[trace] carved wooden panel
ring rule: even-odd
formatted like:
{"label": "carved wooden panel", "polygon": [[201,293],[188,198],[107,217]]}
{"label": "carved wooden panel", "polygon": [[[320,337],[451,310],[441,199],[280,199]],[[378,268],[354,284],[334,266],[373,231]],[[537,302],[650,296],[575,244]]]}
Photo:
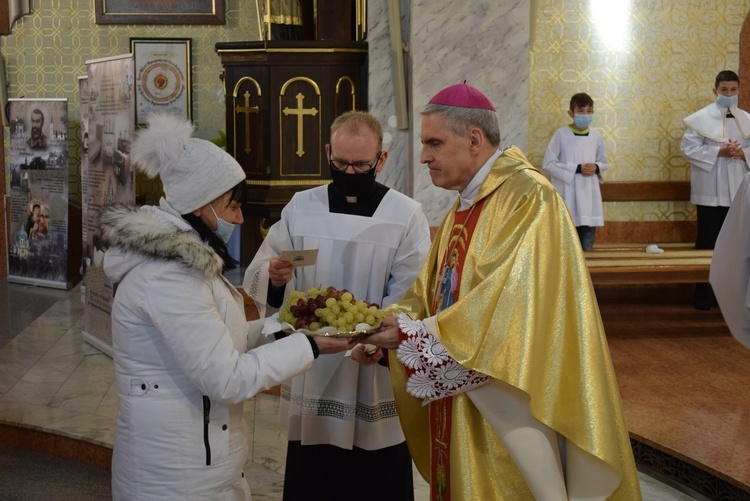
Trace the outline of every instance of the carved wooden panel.
{"label": "carved wooden panel", "polygon": [[231,42],[217,44],[216,48],[222,60],[227,97],[227,149],[241,164],[247,175],[249,199],[244,209],[245,219],[242,230],[242,263],[247,264],[252,258],[266,231],[278,218],[282,209],[296,192],[327,183],[330,178],[324,146],[329,142],[330,126],[336,116],[346,111],[367,108],[367,44],[362,42],[289,41]]}

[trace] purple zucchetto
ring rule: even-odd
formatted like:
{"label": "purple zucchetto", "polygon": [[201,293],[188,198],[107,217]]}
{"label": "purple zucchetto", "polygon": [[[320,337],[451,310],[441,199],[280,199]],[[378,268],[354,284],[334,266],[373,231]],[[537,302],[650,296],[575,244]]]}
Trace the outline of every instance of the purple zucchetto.
{"label": "purple zucchetto", "polygon": [[489,99],[481,91],[465,83],[452,85],[438,92],[429,102],[431,104],[436,104],[449,106],[482,109],[496,111]]}

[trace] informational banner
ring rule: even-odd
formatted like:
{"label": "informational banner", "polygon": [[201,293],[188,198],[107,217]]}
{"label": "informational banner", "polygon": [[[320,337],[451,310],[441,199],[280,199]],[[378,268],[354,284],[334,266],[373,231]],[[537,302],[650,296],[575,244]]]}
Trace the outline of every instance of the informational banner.
{"label": "informational banner", "polygon": [[131,205],[135,204],[135,182],[134,169],[130,162],[130,147],[135,127],[133,75],[133,57],[129,54],[110,58],[87,61],[87,78],[78,80],[81,94],[81,123],[83,152],[82,159],[82,181],[84,256],[84,279],[85,301],[83,338],[111,356],[112,350],[110,315],[114,288],[102,269],[104,252],[98,226],[100,213],[104,207],[117,203]]}
{"label": "informational banner", "polygon": [[[89,103],[89,99],[88,76],[78,76],[79,87],[80,119],[81,126],[80,129],[80,136],[81,151],[79,152],[81,160],[81,178],[84,180],[89,178],[88,169],[88,158],[87,154],[88,150],[89,132],[85,129],[88,125]],[[86,224],[82,224],[82,256],[81,271],[84,277],[91,257],[87,255],[88,249],[87,243],[88,239]],[[86,192],[82,190],[82,221],[87,221],[87,213]],[[85,284],[82,284],[82,293],[85,293]]]}
{"label": "informational banner", "polygon": [[9,231],[8,256],[8,281],[23,283],[66,289],[68,273],[67,266],[68,244],[68,125],[67,99],[9,99],[10,136],[11,202],[11,221]]}

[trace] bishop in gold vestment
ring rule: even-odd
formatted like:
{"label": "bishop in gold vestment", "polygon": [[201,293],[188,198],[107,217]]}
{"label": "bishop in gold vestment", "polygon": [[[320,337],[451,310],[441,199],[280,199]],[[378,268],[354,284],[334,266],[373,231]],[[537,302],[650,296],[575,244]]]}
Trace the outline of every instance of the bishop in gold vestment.
{"label": "bishop in gold vestment", "polygon": [[[496,114],[488,99],[475,88],[461,83],[438,93],[422,113],[422,162],[428,165],[434,185],[459,191],[459,199],[442,224],[416,282],[388,312],[400,316],[386,319],[382,330],[365,341],[388,348],[390,370],[400,419],[413,457],[422,475],[431,483],[432,499],[454,500],[589,499],[640,500],[641,494],[615,377],[597,303],[575,228],[560,196],[543,175],[514,147],[498,151],[499,132],[482,119]],[[444,294],[456,289],[455,301],[446,301]]]}

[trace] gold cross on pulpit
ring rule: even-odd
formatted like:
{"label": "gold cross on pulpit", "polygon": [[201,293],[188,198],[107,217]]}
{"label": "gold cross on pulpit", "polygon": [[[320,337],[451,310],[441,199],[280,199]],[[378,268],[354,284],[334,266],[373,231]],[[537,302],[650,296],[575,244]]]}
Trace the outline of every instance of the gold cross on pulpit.
{"label": "gold cross on pulpit", "polygon": [[293,109],[287,107],[282,110],[285,115],[297,115],[297,149],[296,154],[300,157],[304,156],[303,143],[303,115],[316,116],[318,112],[317,108],[304,109],[303,106],[304,96],[301,92],[296,95],[297,103],[297,108]]}
{"label": "gold cross on pulpit", "polygon": [[251,149],[250,144],[250,115],[259,113],[260,109],[258,106],[250,106],[250,94],[247,90],[244,94],[245,102],[245,106],[235,106],[235,113],[245,113],[245,153],[250,153]]}

